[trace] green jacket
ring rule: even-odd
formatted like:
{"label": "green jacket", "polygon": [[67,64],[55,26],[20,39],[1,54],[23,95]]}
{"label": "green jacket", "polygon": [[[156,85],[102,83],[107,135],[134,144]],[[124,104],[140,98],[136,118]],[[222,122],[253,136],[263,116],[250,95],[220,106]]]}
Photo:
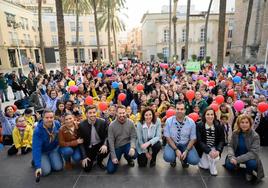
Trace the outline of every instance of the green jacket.
{"label": "green jacket", "polygon": [[7,87],[7,83],[5,79],[6,78],[0,78],[0,89],[7,89],[8,85]]}
{"label": "green jacket", "polygon": [[199,106],[200,112],[198,112],[202,115],[203,114],[205,110],[208,106],[207,102],[203,99],[201,101],[197,103],[195,100],[192,102],[192,107],[193,107],[197,104]]}

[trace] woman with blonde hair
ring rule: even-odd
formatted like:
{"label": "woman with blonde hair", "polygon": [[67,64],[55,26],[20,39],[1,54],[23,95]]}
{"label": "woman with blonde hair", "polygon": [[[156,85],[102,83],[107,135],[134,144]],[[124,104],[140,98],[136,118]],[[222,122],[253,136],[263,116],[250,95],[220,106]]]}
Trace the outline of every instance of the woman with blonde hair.
{"label": "woman with blonde hair", "polygon": [[232,135],[225,163],[225,167],[229,170],[233,170],[237,168],[241,164],[245,164],[246,166],[246,180],[250,182],[253,178],[253,172],[254,170],[257,174],[257,180],[259,180],[264,177],[264,173],[262,164],[259,156],[260,146],[260,139],[258,134],[252,129],[253,123],[253,122],[252,118],[248,115],[243,114],[238,117],[236,124],[237,125]]}

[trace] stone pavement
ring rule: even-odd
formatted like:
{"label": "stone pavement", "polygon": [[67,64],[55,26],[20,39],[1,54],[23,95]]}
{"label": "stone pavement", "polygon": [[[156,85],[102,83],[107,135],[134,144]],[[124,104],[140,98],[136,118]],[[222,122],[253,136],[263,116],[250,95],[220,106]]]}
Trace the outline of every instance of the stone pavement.
{"label": "stone pavement", "polygon": [[[90,173],[85,173],[78,165],[72,170],[64,170],[60,172],[54,172],[50,175],[46,177],[42,177],[39,183],[35,183],[34,170],[31,166],[31,154],[27,154],[26,156],[17,156],[7,157],[7,147],[4,151],[0,152],[0,167],[1,171],[0,176],[0,188],[26,188],[30,187],[47,188],[51,188],[62,187],[67,188],[71,187],[80,188],[88,187],[95,188],[162,188],[178,188],[182,187],[193,188],[229,188],[236,187],[247,188],[251,187],[264,188],[268,188],[268,178],[264,178],[259,184],[255,184],[246,182],[243,176],[234,172],[230,173],[222,167],[226,153],[225,151],[221,160],[218,164],[218,176],[216,177],[210,176],[209,172],[202,170],[195,166],[191,166],[187,169],[182,169],[181,165],[178,162],[176,168],[171,168],[169,164],[163,161],[163,156],[162,152],[158,155],[156,168],[139,168],[136,162],[135,168],[129,168],[125,160],[121,159],[120,166],[117,173],[110,175],[95,166]],[[268,175],[268,148],[262,148],[261,155],[262,161],[264,166],[265,174]]]}

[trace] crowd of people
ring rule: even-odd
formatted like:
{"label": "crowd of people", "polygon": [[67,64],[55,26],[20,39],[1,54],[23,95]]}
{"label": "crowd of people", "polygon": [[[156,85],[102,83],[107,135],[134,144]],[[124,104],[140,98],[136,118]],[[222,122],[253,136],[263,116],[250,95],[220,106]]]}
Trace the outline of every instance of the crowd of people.
{"label": "crowd of people", "polygon": [[[0,93],[2,101],[0,115],[2,143],[8,148],[7,155],[24,155],[32,151],[32,165],[35,169],[36,177],[49,175],[52,171],[68,170],[72,169],[74,163],[80,164],[87,173],[96,165],[110,174],[117,172],[122,154],[130,167],[134,167],[136,158],[139,167],[154,167],[157,163],[157,155],[163,149],[163,159],[174,168],[179,160],[183,168],[187,168],[191,165],[197,165],[203,169],[207,169],[213,177],[217,175],[218,164],[225,146],[227,151],[224,167],[229,170],[236,170],[245,164],[246,180],[250,181],[254,179],[259,180],[263,178],[264,174],[260,156],[260,147],[268,145],[267,125],[268,121],[268,86],[266,70],[263,66],[228,66],[217,72],[212,63],[202,64],[200,72],[188,72],[183,64],[173,63],[144,62],[109,64],[99,64],[95,62],[70,69],[66,68],[65,72],[52,71],[48,74],[41,73],[31,70],[27,77],[15,73],[0,75]],[[8,100],[7,89],[9,85],[12,89],[17,105],[9,105],[2,109],[2,103]],[[104,164],[105,157],[108,157],[108,163]],[[26,108],[22,114],[18,109]]]}

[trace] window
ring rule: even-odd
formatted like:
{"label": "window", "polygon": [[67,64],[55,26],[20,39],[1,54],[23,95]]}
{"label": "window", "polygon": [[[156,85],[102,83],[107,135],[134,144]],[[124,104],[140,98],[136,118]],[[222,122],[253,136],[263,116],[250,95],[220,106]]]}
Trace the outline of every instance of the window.
{"label": "window", "polygon": [[169,31],[170,30],[166,29],[164,31],[164,42],[169,42]]}
{"label": "window", "polygon": [[182,42],[185,42],[186,40],[186,29],[182,29]]}
{"label": "window", "polygon": [[228,30],[228,38],[232,38],[232,30]]}
{"label": "window", "polygon": [[9,27],[13,26],[11,25],[15,23],[15,15],[5,12],[7,24],[8,28]]}
{"label": "window", "polygon": [[24,29],[28,30],[29,29],[28,24],[28,19],[23,17],[21,17],[21,28]]}
{"label": "window", "polygon": [[58,44],[58,39],[57,35],[52,35],[52,39],[51,44],[53,46],[57,46]]}
{"label": "window", "polygon": [[90,45],[96,45],[97,44],[96,39],[96,37],[95,36],[91,36],[90,39]]}
{"label": "window", "polygon": [[51,21],[50,24],[50,31],[52,32],[56,32],[56,23],[53,21]]}
{"label": "window", "polygon": [[200,42],[205,42],[205,28],[201,28],[200,33]]}
{"label": "window", "polygon": [[166,47],[162,49],[162,51],[164,58],[170,57],[169,56],[169,49]]}
{"label": "window", "polygon": [[75,28],[75,22],[70,22],[70,28],[71,32],[75,32],[76,31]]}
{"label": "window", "polygon": [[205,49],[204,46],[201,46],[200,49],[199,57],[204,58]]}
{"label": "window", "polygon": [[95,32],[95,26],[94,22],[89,22],[89,32]]}
{"label": "window", "polygon": [[232,43],[233,42],[229,41],[227,43],[227,49],[231,49]]}
{"label": "window", "polygon": [[84,43],[84,36],[79,36],[79,41],[82,46]]}

